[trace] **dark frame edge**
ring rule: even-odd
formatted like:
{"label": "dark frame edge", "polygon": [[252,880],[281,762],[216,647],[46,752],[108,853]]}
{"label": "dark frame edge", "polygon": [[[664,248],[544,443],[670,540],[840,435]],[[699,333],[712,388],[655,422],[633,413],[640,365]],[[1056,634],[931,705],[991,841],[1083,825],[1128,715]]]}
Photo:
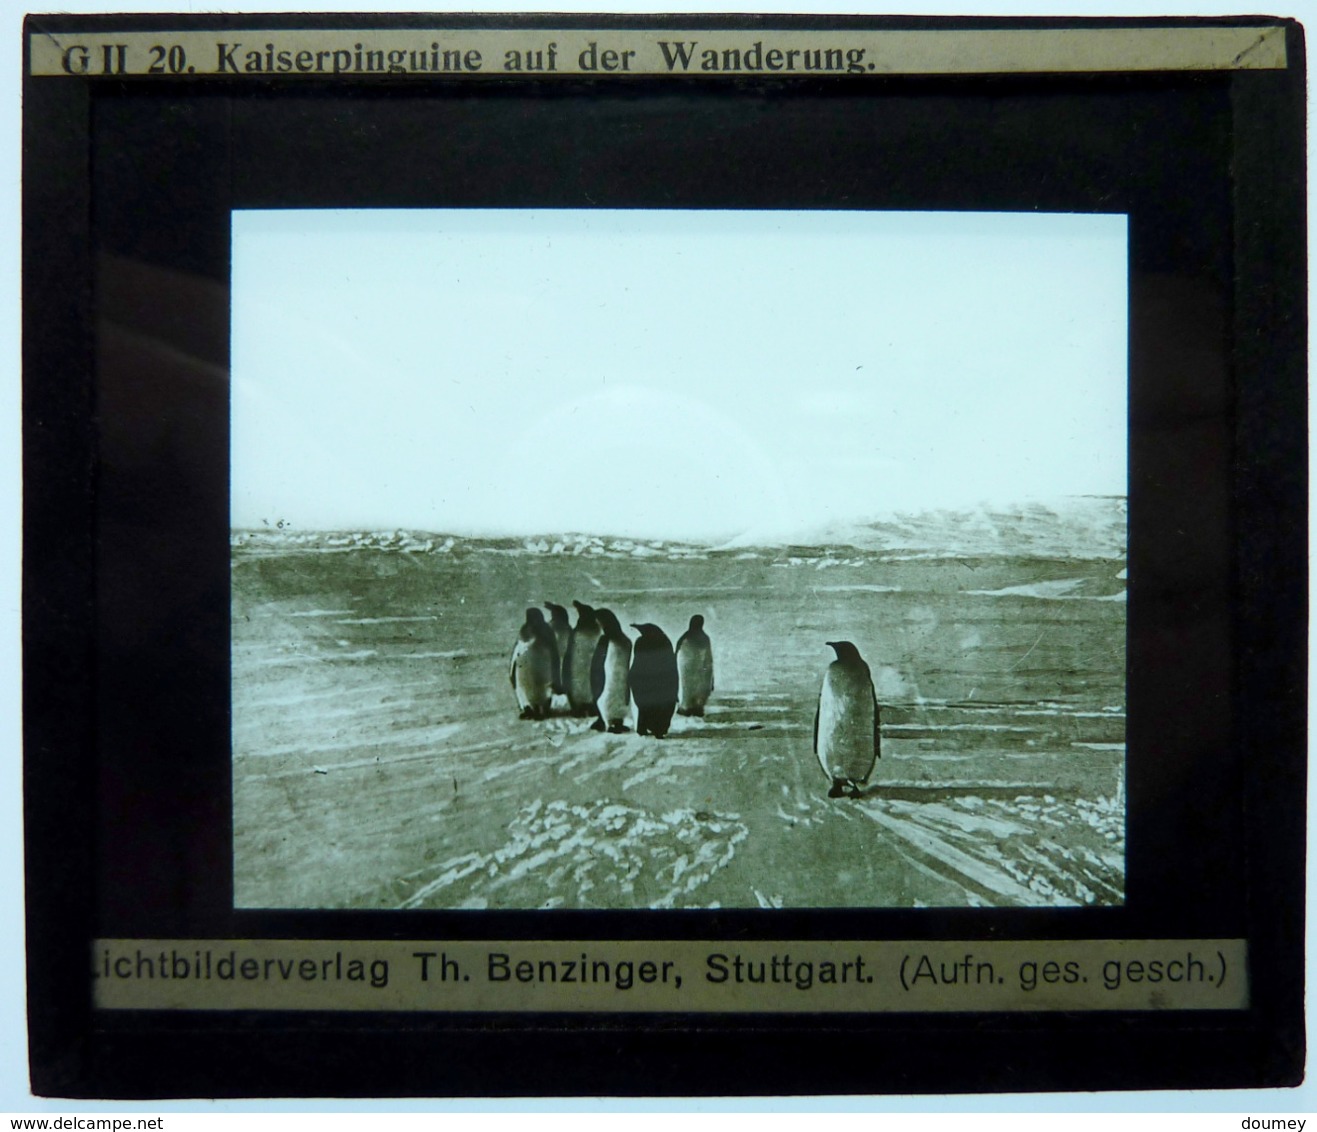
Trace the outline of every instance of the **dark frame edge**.
{"label": "dark frame edge", "polygon": [[1238,612],[1236,709],[1242,758],[1257,769],[1246,780],[1251,984],[1255,1007],[1273,1019],[1270,1037],[1279,1086],[1298,1086],[1305,1078],[1306,1040],[1302,987],[1305,983],[1305,912],[1302,900],[1284,900],[1285,887],[1306,891],[1306,824],[1303,811],[1284,800],[1307,797],[1309,772],[1305,764],[1308,662],[1308,445],[1305,435],[1284,423],[1308,417],[1307,327],[1305,107],[1306,51],[1304,28],[1297,20],[1285,20],[1289,67],[1271,81],[1285,84],[1280,99],[1266,80],[1234,83],[1233,112],[1250,126],[1235,130],[1234,212],[1251,220],[1234,231],[1236,271],[1233,343],[1236,389],[1234,516],[1236,607]]}
{"label": "dark frame edge", "polygon": [[94,424],[91,318],[89,139],[90,98],[85,84],[56,89],[25,77],[22,152],[24,181],[39,181],[45,191],[39,201],[25,193],[22,216],[22,397],[24,502],[22,528],[23,772],[29,1068],[31,1090],[38,1095],[65,1095],[87,1076],[91,1008],[86,986],[70,986],[66,971],[85,965],[92,931],[94,785],[83,772],[94,743],[88,706],[93,702],[94,554],[92,531]]}

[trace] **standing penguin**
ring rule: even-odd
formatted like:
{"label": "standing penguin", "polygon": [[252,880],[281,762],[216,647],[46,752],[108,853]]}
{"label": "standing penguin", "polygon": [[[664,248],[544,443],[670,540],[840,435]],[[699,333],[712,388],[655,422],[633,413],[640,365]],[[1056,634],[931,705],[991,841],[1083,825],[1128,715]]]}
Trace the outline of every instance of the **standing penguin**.
{"label": "standing penguin", "polygon": [[556,641],[539,608],[532,607],[526,610],[526,620],[521,628],[511,657],[510,680],[516,694],[521,719],[542,719],[548,715],[552,698],[555,675],[559,665]]}
{"label": "standing penguin", "polygon": [[544,607],[550,611],[549,625],[554,635],[559,659],[559,668],[555,669],[553,691],[558,694],[565,693],[565,677],[561,670],[561,663],[566,654],[571,631],[567,611],[563,606],[550,602],[544,602]]}
{"label": "standing penguin", "polygon": [[631,694],[637,710],[636,728],[639,735],[651,734],[660,739],[667,735],[678,698],[679,675],[671,641],[659,626],[650,623],[632,624],[641,634],[635,643],[630,676]]}
{"label": "standing penguin", "polygon": [[572,628],[562,663],[562,683],[568,698],[572,714],[578,716],[587,716],[593,713],[596,696],[592,688],[591,669],[596,647],[603,634],[594,607],[578,601],[572,601],[577,613],[576,625]]}
{"label": "standing penguin", "polygon": [[595,611],[602,633],[593,654],[591,670],[591,685],[598,717],[592,725],[592,729],[620,733],[628,730],[624,723],[629,705],[629,671],[632,652],[632,643],[623,630],[615,614],[602,608]]}
{"label": "standing penguin", "polygon": [[706,704],[714,689],[713,660],[710,640],[703,629],[704,619],[702,615],[693,615],[690,620],[688,629],[679,637],[676,647],[676,660],[679,679],[679,691],[677,713],[684,716],[703,716]]}
{"label": "standing penguin", "polygon": [[861,787],[866,783],[880,754],[879,711],[869,668],[851,641],[827,642],[837,655],[826,671],[816,713],[814,729],[814,751],[824,772],[832,782],[828,797],[859,796]]}

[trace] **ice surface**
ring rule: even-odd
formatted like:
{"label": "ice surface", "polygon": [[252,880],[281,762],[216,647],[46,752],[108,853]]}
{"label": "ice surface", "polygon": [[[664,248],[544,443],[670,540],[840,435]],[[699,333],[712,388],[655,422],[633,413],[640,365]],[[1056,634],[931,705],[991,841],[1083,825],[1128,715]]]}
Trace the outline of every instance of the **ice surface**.
{"label": "ice surface", "polygon": [[[234,532],[232,589],[235,901],[242,908],[769,908],[1118,904],[1124,895],[1124,562],[1116,550],[1124,504],[1106,501],[1066,515],[1042,511],[903,520],[863,531],[867,544],[718,548],[577,534],[478,540],[425,532]],[[510,650],[527,605],[575,598],[614,609],[623,623],[654,621],[675,641],[695,612],[704,615],[714,650],[716,690],[705,718],[676,718],[667,739],[595,733],[582,718],[519,721],[507,675]],[[861,799],[831,799],[810,747],[814,711],[830,640],[853,640],[871,665],[881,705],[883,755]]]}

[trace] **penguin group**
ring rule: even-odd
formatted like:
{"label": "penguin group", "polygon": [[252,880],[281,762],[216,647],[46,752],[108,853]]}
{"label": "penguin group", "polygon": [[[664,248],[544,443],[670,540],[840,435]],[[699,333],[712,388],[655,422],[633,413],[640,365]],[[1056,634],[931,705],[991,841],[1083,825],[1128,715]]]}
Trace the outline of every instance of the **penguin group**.
{"label": "penguin group", "polygon": [[[662,739],[669,731],[673,715],[702,716],[714,688],[712,647],[701,615],[694,615],[674,647],[666,632],[653,623],[632,623],[639,636],[633,641],[612,611],[573,601],[577,616],[573,626],[565,607],[546,601],[549,618],[537,607],[528,608],[513,651],[510,675],[522,719],[545,719],[551,712],[554,695],[565,696],[571,716],[593,717],[592,730],[626,733],[626,718],[634,704],[636,732]],[[870,669],[852,641],[828,641],[835,657],[826,668],[814,718],[813,751],[830,785],[828,797],[860,797],[881,754],[879,707]]]}
{"label": "penguin group", "polygon": [[566,607],[546,601],[549,618],[537,607],[528,608],[513,650],[509,675],[522,719],[544,719],[551,713],[554,695],[565,696],[571,716],[594,717],[591,729],[616,733],[627,732],[626,719],[633,704],[637,734],[663,738],[669,731],[673,715],[702,716],[714,688],[712,650],[702,615],[694,615],[675,646],[658,624],[632,623],[639,635],[633,642],[613,611],[573,601],[577,616],[572,626]]}

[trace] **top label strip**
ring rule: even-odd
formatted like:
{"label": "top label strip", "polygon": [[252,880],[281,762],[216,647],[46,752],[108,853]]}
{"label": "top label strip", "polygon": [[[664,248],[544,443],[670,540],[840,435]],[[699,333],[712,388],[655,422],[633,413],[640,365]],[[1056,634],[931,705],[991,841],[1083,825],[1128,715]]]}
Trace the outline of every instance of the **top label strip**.
{"label": "top label strip", "polygon": [[1287,65],[1285,27],[1183,27],[975,30],[561,29],[406,29],[209,31],[93,33],[31,33],[28,71],[32,76],[266,79],[273,76],[347,80],[368,78],[583,77],[845,77],[895,75],[1049,73],[1284,69]]}

